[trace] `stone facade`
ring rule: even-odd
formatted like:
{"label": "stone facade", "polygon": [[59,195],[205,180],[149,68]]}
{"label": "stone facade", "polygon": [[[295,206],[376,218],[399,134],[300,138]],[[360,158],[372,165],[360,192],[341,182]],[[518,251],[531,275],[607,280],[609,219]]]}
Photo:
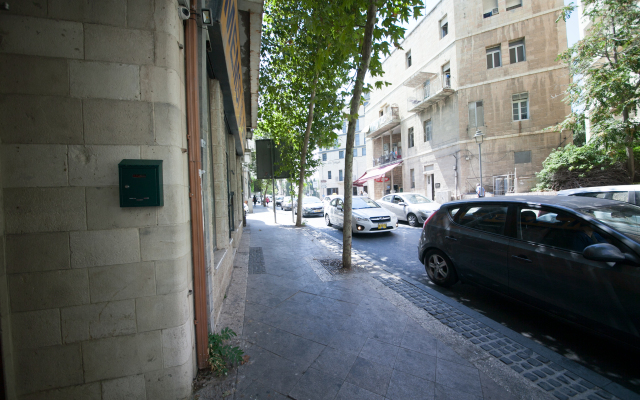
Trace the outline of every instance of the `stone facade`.
{"label": "stone facade", "polygon": [[[518,2],[501,0],[478,2],[442,0],[431,10],[402,43],[402,49],[395,50],[383,63],[385,75],[382,79],[392,84],[382,89],[373,91],[365,115],[366,126],[375,123],[384,108],[398,107],[399,122],[387,125],[388,129],[370,130],[367,139],[369,171],[374,168],[374,159],[386,153],[381,143],[401,142],[403,164],[392,171],[396,190],[417,192],[440,202],[450,201],[474,190],[480,180],[478,146],[473,138],[478,130],[484,134],[482,149],[482,183],[488,192],[499,191],[504,183],[500,176],[507,176],[515,192],[525,192],[535,186],[535,173],[541,169],[542,162],[554,148],[572,142],[572,133],[546,130],[564,119],[571,109],[563,102],[563,93],[570,81],[567,69],[555,59],[567,46],[565,23],[555,21],[564,2],[557,0],[520,2],[521,6],[507,9]],[[526,95],[526,117],[514,120],[512,95]],[[509,49],[521,40],[524,44],[524,61],[512,62]],[[394,187],[387,183],[374,183],[376,198]],[[499,47],[501,55],[491,58],[493,68],[488,68],[487,52]],[[442,26],[446,20],[448,33],[443,37]],[[425,123],[430,124],[430,138],[425,133]],[[413,147],[409,139],[409,131],[413,129]],[[429,90],[423,85],[429,80]],[[411,66],[407,63],[411,54]],[[394,139],[401,134],[401,140]]]}
{"label": "stone facade", "polygon": [[[194,315],[194,286],[185,90],[186,84],[183,22],[178,17],[177,0],[116,0],[108,2],[54,0],[11,3],[11,10],[1,11],[0,80],[0,317],[5,390],[8,399],[187,399],[196,370]],[[201,135],[207,152],[200,175],[211,179],[203,186],[204,218],[205,237],[209,327],[213,330],[233,269],[233,258],[242,234],[243,169],[234,138],[225,127],[220,84],[204,74],[204,96],[201,92],[207,129]],[[164,207],[120,208],[118,164],[122,159],[151,159],[163,161]],[[229,192],[235,192],[233,208],[229,208]],[[251,21],[261,21],[252,14]]]}

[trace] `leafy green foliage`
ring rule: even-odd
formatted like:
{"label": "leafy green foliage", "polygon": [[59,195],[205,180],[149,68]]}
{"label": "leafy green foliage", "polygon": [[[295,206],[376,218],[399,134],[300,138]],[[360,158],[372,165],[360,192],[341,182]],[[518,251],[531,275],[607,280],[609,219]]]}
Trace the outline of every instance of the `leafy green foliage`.
{"label": "leafy green foliage", "polygon": [[581,187],[622,184],[627,184],[631,181],[620,161],[625,158],[624,154],[613,150],[607,152],[596,140],[581,147],[569,144],[552,152],[544,162],[542,170],[536,174],[539,182],[534,191],[553,190],[560,190]]}
{"label": "leafy green foliage", "polygon": [[[560,124],[560,128],[577,130],[588,112],[592,135],[599,137],[600,142],[606,146],[625,146],[628,172],[633,175],[635,171],[633,144],[638,137],[640,125],[640,121],[632,116],[640,104],[640,39],[640,8],[635,0],[582,0],[583,18],[587,18],[591,23],[587,36],[560,55],[559,59],[565,62],[575,79],[568,87],[566,101],[571,104],[574,111]],[[573,3],[562,10],[559,19],[566,19],[575,9]]]}
{"label": "leafy green foliage", "polygon": [[236,336],[236,333],[226,326],[219,334],[214,333],[209,335],[208,356],[208,361],[213,372],[220,376],[228,374],[229,365],[237,364],[243,361],[242,355],[245,353],[238,347],[234,347],[229,345],[225,345],[224,342]]}

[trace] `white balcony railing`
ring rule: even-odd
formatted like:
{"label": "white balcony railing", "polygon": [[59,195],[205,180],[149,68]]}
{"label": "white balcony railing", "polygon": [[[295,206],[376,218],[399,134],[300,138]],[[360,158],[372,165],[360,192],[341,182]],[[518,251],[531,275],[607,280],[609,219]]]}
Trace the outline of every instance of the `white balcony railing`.
{"label": "white balcony railing", "polygon": [[415,86],[414,92],[413,96],[409,96],[407,100],[408,102],[407,107],[408,111],[413,112],[424,109],[436,102],[448,96],[454,92],[454,90],[451,86],[452,78],[448,75],[425,80],[422,84]]}
{"label": "white balcony railing", "polygon": [[399,107],[395,106],[390,107],[391,112],[384,115],[379,118],[369,125],[368,134],[369,136],[374,135],[378,133],[388,127],[389,128],[396,126],[400,122],[399,111]]}

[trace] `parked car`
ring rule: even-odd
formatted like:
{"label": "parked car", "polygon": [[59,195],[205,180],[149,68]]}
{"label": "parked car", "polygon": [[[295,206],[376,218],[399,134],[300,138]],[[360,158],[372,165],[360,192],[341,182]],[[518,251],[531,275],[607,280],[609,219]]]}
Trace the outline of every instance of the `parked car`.
{"label": "parked car", "polygon": [[275,199],[276,205],[277,206],[281,206],[282,201],[284,197],[285,196],[276,196],[276,201]]}
{"label": "parked car", "polygon": [[340,196],[336,194],[331,194],[333,195],[328,195],[323,198],[323,204],[325,212],[325,215],[328,208],[326,207],[328,207],[333,199],[340,197]]}
{"label": "parked car", "polygon": [[[324,214],[324,206],[322,201],[318,197],[310,196],[304,196],[302,202],[302,213],[303,217],[308,216],[317,216],[322,217]],[[297,201],[296,201],[294,210],[297,215]]]}
{"label": "parked car", "polygon": [[[359,196],[352,197],[352,232],[369,233],[392,231],[398,227],[398,220],[396,216],[367,197]],[[344,198],[340,196],[331,201],[330,205],[325,212],[325,222],[327,226],[336,225],[342,227],[344,222],[343,208]]]}
{"label": "parked car", "polygon": [[389,210],[395,214],[399,220],[407,221],[409,225],[414,227],[423,225],[424,221],[435,211],[440,207],[440,205],[424,196],[416,193],[398,193],[385,196],[377,201],[381,206]]}
{"label": "parked car", "polygon": [[570,196],[593,197],[601,198],[626,202],[640,206],[640,185],[622,185],[618,186],[609,186],[591,187],[571,189],[563,190],[558,192],[557,195],[562,196]]}
{"label": "parked car", "polygon": [[292,210],[292,197],[290,196],[285,196],[281,202],[281,209],[284,210]]}
{"label": "parked car", "polygon": [[418,248],[418,256],[432,282],[448,288],[459,280],[485,287],[602,332],[629,335],[637,340],[640,334],[640,207],[616,201],[596,198],[556,196],[524,196],[484,198],[452,202],[444,205],[425,222]]}

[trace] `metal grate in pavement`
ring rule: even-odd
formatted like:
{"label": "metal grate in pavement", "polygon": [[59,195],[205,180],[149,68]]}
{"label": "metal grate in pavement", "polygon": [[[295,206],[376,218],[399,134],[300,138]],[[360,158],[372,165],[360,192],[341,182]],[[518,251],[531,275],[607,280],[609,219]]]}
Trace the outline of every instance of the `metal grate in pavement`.
{"label": "metal grate in pavement", "polygon": [[262,247],[250,247],[249,251],[248,274],[265,274],[266,272]]}
{"label": "metal grate in pavement", "polygon": [[387,287],[393,290],[417,306],[422,308],[441,322],[459,333],[472,343],[487,352],[555,397],[560,400],[575,399],[602,400],[617,399],[612,394],[581,378],[522,345],[517,343],[491,328],[413,285],[397,277],[391,276],[373,276]]}

